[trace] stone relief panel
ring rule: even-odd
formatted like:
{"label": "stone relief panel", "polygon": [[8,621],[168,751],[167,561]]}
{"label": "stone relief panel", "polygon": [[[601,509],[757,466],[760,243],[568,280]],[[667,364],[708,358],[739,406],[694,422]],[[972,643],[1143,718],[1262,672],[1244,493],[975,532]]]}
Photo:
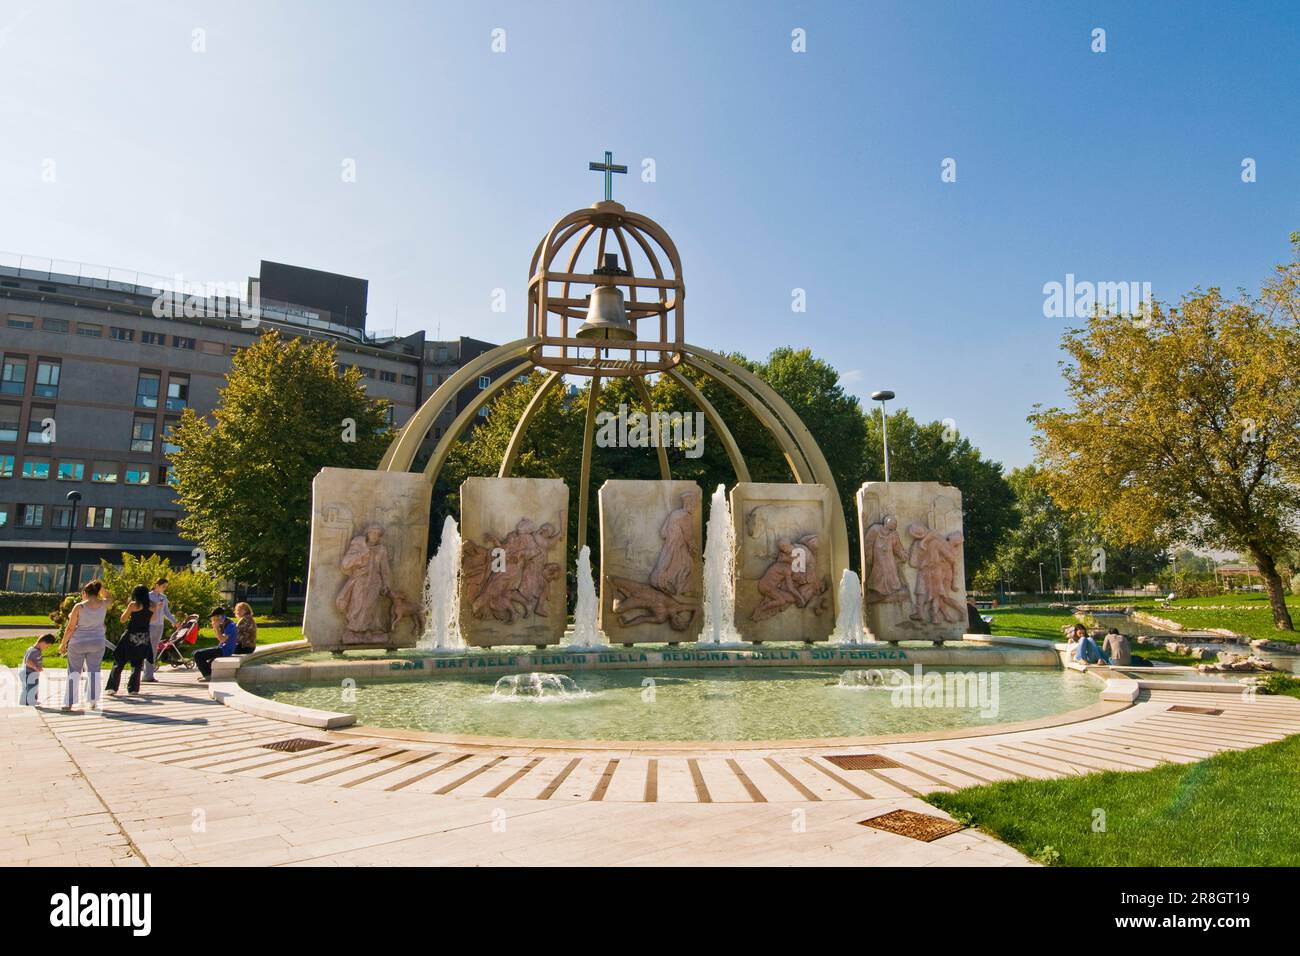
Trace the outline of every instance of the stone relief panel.
{"label": "stone relief panel", "polygon": [[867,626],[877,640],[896,642],[903,640],[960,640],[966,629],[967,621],[961,493],[956,488],[935,482],[870,482],[862,486],[857,495],[861,549],[864,613]]}
{"label": "stone relief panel", "polygon": [[423,629],[422,599],[430,504],[430,486],[421,474],[326,468],[313,480],[313,505],[307,588],[303,630],[313,647],[334,650],[350,647],[407,647],[415,645]]}
{"label": "stone relief panel", "polygon": [[702,532],[700,488],[692,481],[607,481],[599,493],[601,558],[600,581],[600,626],[612,643],[677,643],[697,638],[702,614]]}
{"label": "stone relief panel", "polygon": [[565,573],[568,518],[568,489],[560,479],[468,478],[461,486],[461,535],[460,628],[467,643],[474,646],[558,644],[562,639],[567,619],[567,596]]}
{"label": "stone relief panel", "polygon": [[735,567],[736,625],[746,639],[757,642],[791,640],[818,641],[827,639],[835,626],[834,595],[829,552],[831,538],[829,489],[820,484],[737,483],[730,496],[738,552]]}

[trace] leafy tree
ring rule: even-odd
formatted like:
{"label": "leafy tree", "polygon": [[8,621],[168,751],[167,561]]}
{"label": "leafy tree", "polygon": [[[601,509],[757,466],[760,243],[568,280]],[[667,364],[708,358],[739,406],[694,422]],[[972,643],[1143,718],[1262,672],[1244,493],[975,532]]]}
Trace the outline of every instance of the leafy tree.
{"label": "leafy tree", "polygon": [[[984,458],[969,441],[944,422],[919,423],[903,408],[888,414],[888,436],[891,481],[937,481],[956,486],[962,493],[966,567],[970,578],[990,560],[1003,537],[1016,523],[1015,494],[1002,473],[1001,464]],[[883,481],[883,442],[879,416],[867,412],[865,417],[866,449],[862,480]]]}
{"label": "leafy tree", "polygon": [[1030,418],[1038,430],[1034,440],[1054,498],[1065,507],[1096,514],[1105,537],[1121,544],[1175,539],[1194,546],[1238,550],[1250,554],[1265,580],[1277,629],[1293,630],[1277,562],[1295,545],[1294,525],[1300,514],[1300,490],[1295,481],[1300,450],[1300,331],[1294,323],[1276,320],[1251,298],[1227,302],[1217,289],[1187,295],[1176,308],[1156,305],[1139,318],[1096,313],[1084,327],[1065,333],[1063,372],[1073,408],[1038,410]]}
{"label": "leafy tree", "polygon": [[355,367],[339,372],[333,343],[282,337],[272,330],[235,355],[211,423],[187,408],[172,437],[179,450],[169,455],[177,483],[177,497],[185,512],[179,523],[181,531],[202,547],[207,566],[219,576],[273,586],[273,613],[284,613],[289,580],[300,578],[306,563],[310,526],[312,480],[322,467],[371,468],[377,463],[391,437],[387,423],[387,402],[368,399],[360,371]]}

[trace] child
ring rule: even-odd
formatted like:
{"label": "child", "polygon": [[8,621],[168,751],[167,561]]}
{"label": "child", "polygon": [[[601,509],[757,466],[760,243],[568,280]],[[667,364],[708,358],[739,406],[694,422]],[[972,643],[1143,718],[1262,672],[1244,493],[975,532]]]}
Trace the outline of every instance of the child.
{"label": "child", "polygon": [[40,675],[44,671],[43,656],[44,651],[57,642],[55,634],[47,633],[40,636],[35,643],[26,650],[23,660],[23,686],[20,704],[34,706],[38,703]]}

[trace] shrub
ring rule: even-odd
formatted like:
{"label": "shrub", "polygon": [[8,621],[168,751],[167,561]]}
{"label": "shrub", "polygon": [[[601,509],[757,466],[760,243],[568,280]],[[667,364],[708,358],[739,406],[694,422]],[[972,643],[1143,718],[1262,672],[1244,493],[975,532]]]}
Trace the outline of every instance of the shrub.
{"label": "shrub", "polygon": [[32,615],[39,614],[46,615],[52,613],[59,605],[63,595],[57,593],[0,591],[0,615]]}
{"label": "shrub", "polygon": [[[177,571],[161,556],[141,557],[123,553],[121,569],[102,561],[100,577],[108,591],[112,594],[114,603],[106,616],[107,639],[115,643],[125,628],[119,619],[129,600],[132,587],[141,584],[150,587],[157,578],[164,577],[169,580],[168,595],[173,614],[179,621],[190,614],[198,614],[203,621],[209,611],[220,603],[220,594],[215,580],[209,574],[186,568]],[[72,608],[80,598],[80,594],[66,596],[56,614],[51,616],[58,626],[60,637]]]}

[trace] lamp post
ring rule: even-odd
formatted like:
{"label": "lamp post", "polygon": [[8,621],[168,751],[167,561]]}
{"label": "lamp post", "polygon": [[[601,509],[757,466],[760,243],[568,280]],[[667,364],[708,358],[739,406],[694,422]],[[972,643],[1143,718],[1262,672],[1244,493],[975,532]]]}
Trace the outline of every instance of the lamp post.
{"label": "lamp post", "polygon": [[1044,586],[1043,573],[1044,563],[1040,562],[1039,565],[1040,588],[1039,595],[1043,594],[1045,589]]}
{"label": "lamp post", "polygon": [[82,497],[79,491],[74,490],[67,493],[66,498],[70,504],[70,513],[68,539],[65,554],[65,565],[64,594],[73,591],[71,580],[72,571],[71,552],[74,532],[76,527],[76,523],[78,504]]}
{"label": "lamp post", "polygon": [[871,399],[880,403],[881,412],[884,472],[884,479],[887,484],[890,480],[887,432],[887,419],[885,403],[895,398],[895,393],[890,390],[878,390],[871,393]]}

